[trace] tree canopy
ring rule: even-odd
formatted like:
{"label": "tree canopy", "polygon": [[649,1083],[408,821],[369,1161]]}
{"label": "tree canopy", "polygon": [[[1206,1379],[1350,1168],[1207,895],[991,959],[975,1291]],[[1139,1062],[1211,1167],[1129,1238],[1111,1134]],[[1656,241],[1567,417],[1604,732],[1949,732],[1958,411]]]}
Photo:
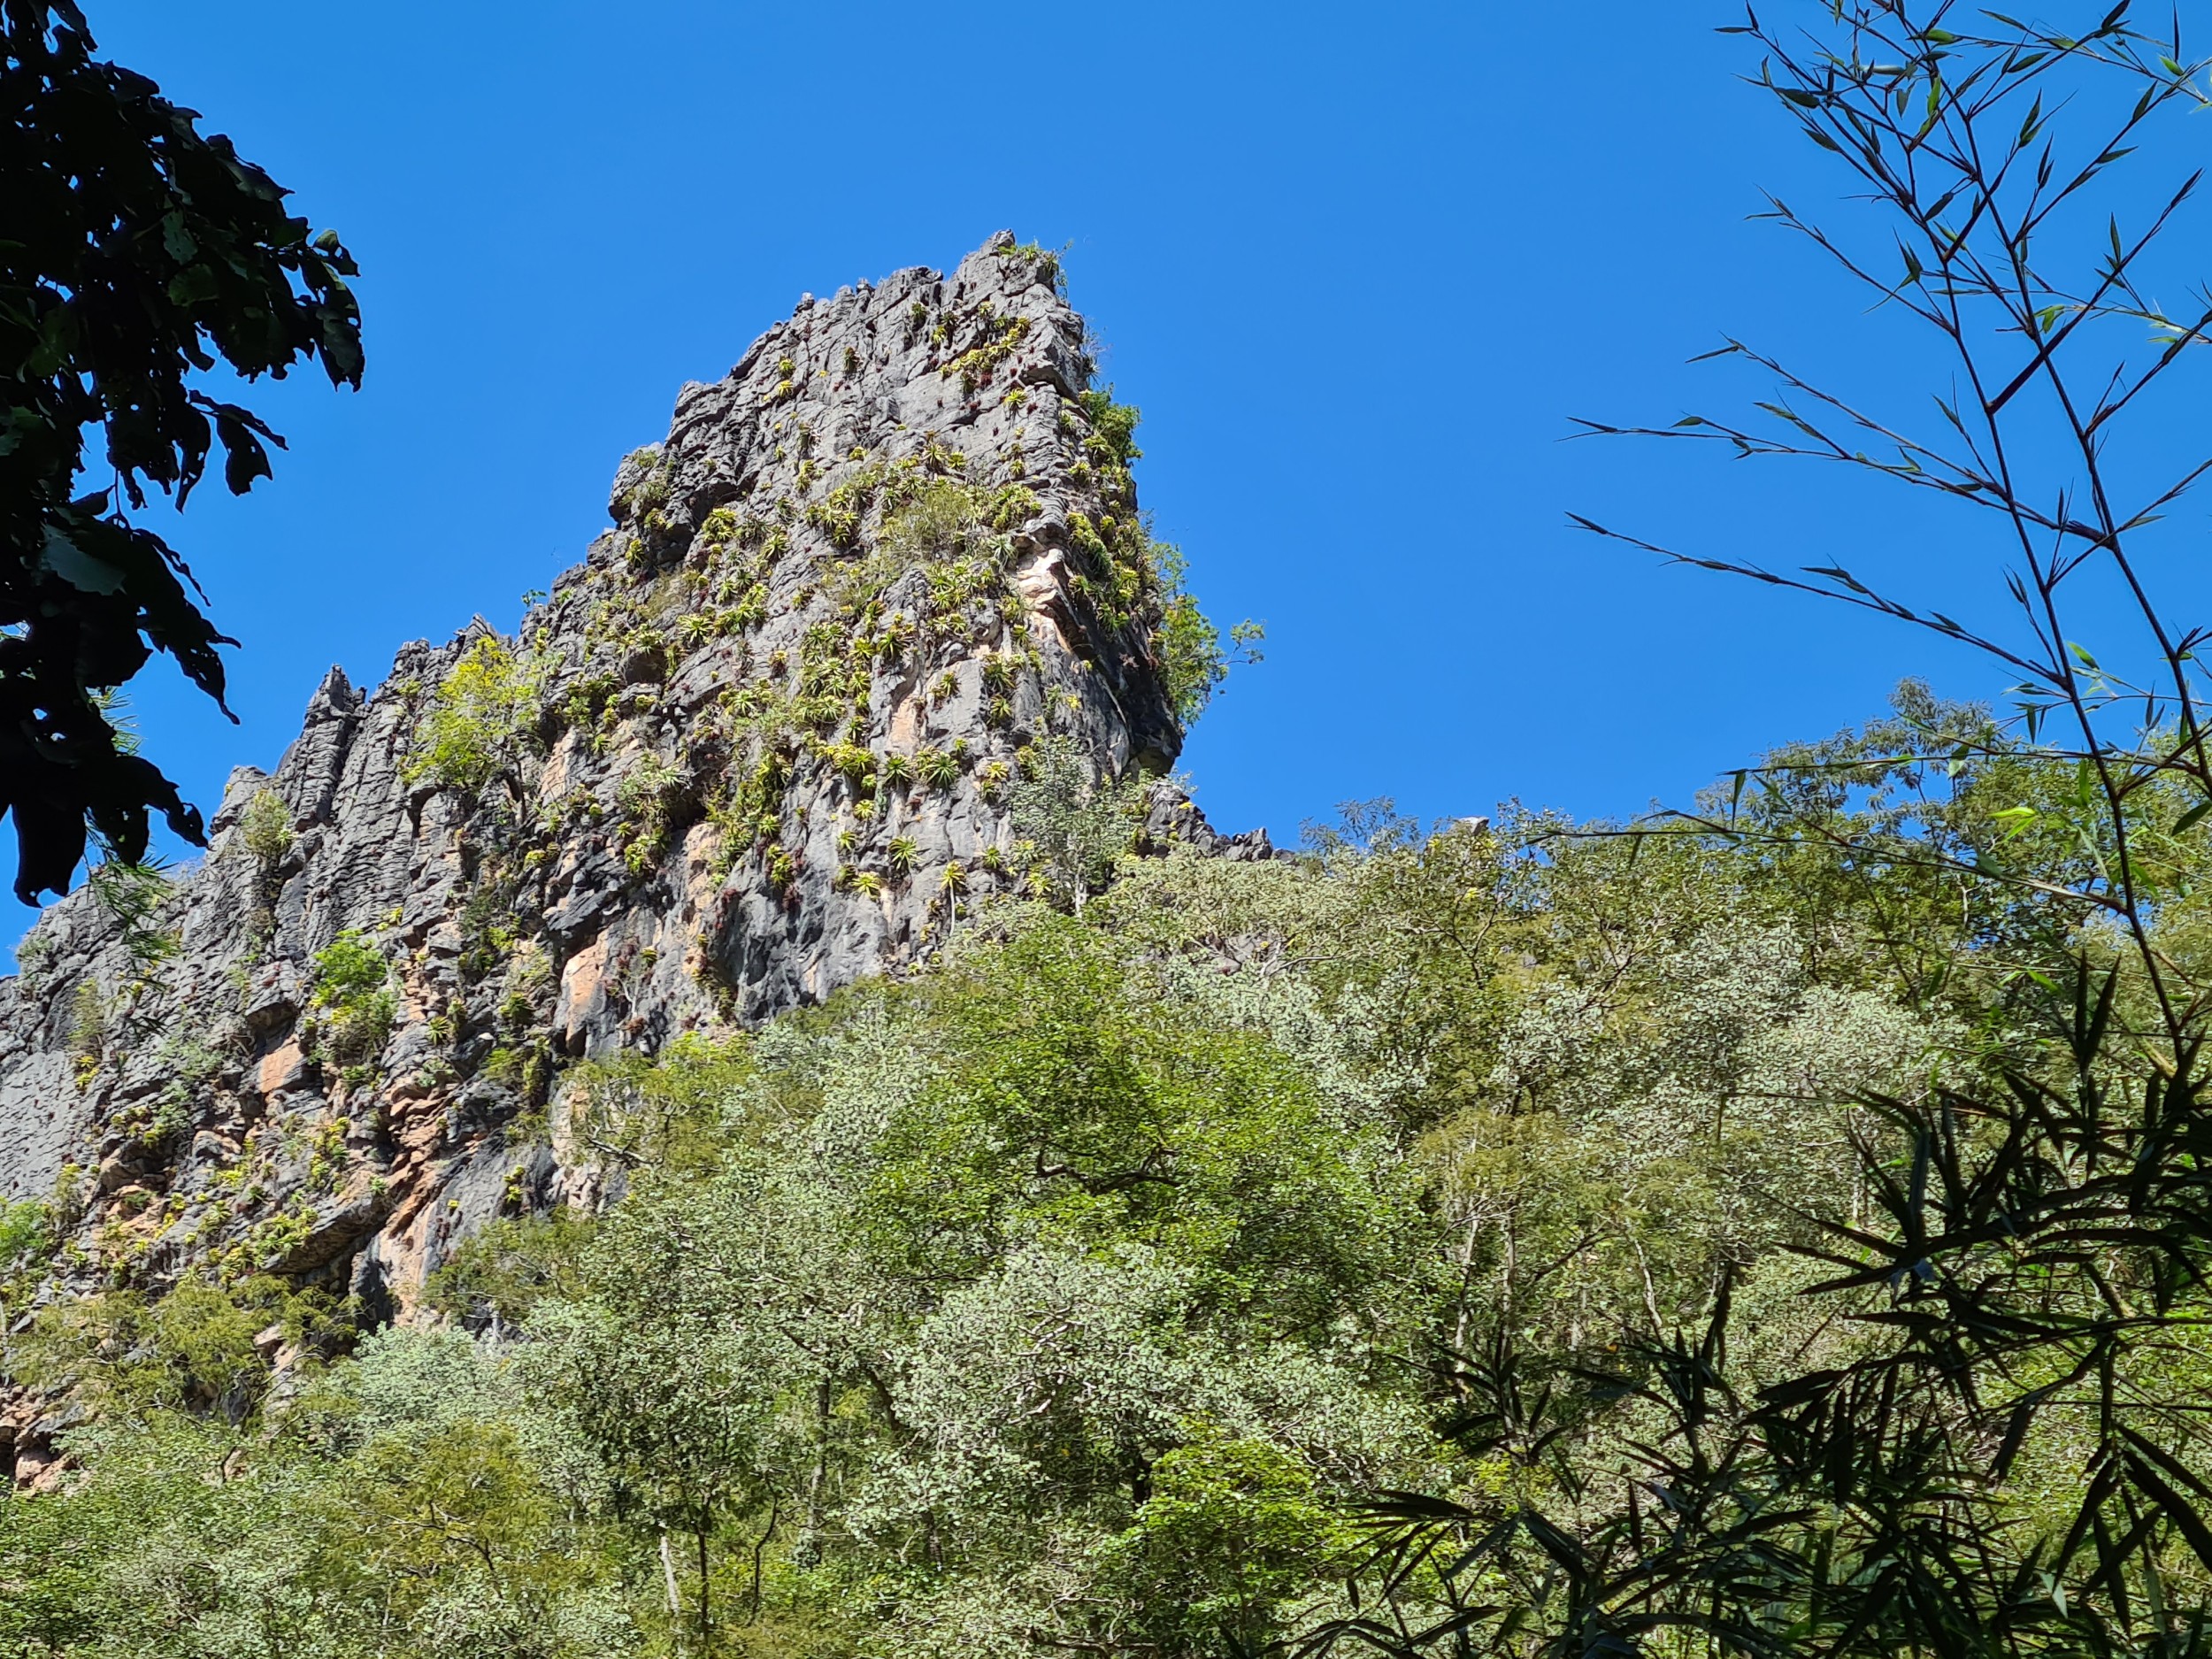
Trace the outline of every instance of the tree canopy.
{"label": "tree canopy", "polygon": [[[357,386],[364,368],[351,258],[336,236],[286,211],[286,190],[142,75],[103,60],[73,0],[0,0],[0,196],[8,205],[0,249],[0,809],[13,815],[19,842],[16,892],[27,902],[67,887],[90,834],[126,863],[143,856],[152,811],[189,841],[204,840],[203,818],[154,763],[120,741],[105,699],[160,651],[219,705],[225,694],[224,643],[185,563],[159,534],[132,519],[155,489],[182,505],[218,457],[226,487],[240,494],[270,473],[270,448],[283,442],[251,409],[214,395],[209,377],[223,366],[249,380],[317,360],[334,384]],[[85,490],[88,472],[106,474],[104,487]]]}

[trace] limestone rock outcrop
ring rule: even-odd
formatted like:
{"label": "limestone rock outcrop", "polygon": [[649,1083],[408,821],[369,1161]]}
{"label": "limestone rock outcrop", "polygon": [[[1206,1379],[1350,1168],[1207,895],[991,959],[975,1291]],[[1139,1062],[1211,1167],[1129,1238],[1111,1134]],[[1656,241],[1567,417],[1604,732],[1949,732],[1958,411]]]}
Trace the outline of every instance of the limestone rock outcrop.
{"label": "limestone rock outcrop", "polygon": [[[667,438],[621,463],[606,531],[508,639],[479,623],[446,645],[409,644],[373,691],[332,670],[276,772],[233,775],[204,863],[141,897],[80,889],[40,919],[0,992],[0,1199],[50,1201],[66,1240],[42,1294],[167,1281],[196,1266],[280,1273],[354,1295],[371,1317],[403,1313],[453,1243],[492,1217],[580,1196],[603,1175],[562,1131],[577,1062],[764,1019],[856,979],[918,962],[979,900],[1032,878],[1006,803],[1023,747],[1048,735],[1076,743],[1096,768],[1163,772],[1182,741],[1163,587],[1135,507],[1127,418],[1102,395],[1052,257],[1002,234],[946,276],[918,268],[800,305],[717,383],[684,388]],[[1155,787],[1148,833],[1238,856],[1266,856],[1265,837],[1220,838],[1171,785]]]}

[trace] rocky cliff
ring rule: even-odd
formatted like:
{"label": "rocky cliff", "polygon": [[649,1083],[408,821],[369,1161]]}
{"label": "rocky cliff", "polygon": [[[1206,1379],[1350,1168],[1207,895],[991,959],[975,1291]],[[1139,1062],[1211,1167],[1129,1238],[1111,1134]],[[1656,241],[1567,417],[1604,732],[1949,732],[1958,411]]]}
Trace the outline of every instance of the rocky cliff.
{"label": "rocky cliff", "polygon": [[[478,624],[446,646],[409,645],[373,692],[331,671],[275,774],[234,773],[200,866],[165,884],[116,872],[52,907],[0,986],[0,1197],[50,1202],[67,1240],[37,1295],[119,1283],[159,1286],[190,1268],[275,1272],[351,1294],[372,1318],[402,1312],[454,1241],[496,1214],[587,1198],[600,1172],[563,1132],[567,1079],[578,1060],[760,1020],[864,975],[913,964],[979,899],[1033,879],[1005,803],[1025,745],[1056,733],[1105,772],[1163,771],[1180,746],[1175,602],[1136,512],[1128,414],[1094,389],[1083,324],[1064,301],[1053,257],[1001,235],[947,276],[918,268],[802,306],[757,341],[724,380],[682,389],[667,438],[621,462],[606,531],[508,639]],[[1217,841],[1171,790],[1156,797],[1153,832]]]}

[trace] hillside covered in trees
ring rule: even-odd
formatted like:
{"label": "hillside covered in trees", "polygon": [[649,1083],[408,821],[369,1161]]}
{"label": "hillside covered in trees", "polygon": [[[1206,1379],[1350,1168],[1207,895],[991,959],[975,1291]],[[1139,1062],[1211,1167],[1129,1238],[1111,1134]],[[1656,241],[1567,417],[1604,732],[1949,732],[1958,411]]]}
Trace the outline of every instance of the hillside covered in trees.
{"label": "hillside covered in trees", "polygon": [[[1487,1525],[1525,1510],[1586,1527],[1625,1502],[1668,1414],[1632,1354],[1704,1328],[1726,1286],[1726,1383],[1742,1397],[1892,1341],[1861,1297],[1801,1294],[1835,1269],[1791,1252],[1878,1222],[1899,1130],[1883,1102],[1981,1098],[2018,1073],[2065,1086],[2068,946],[1955,877],[1838,856],[1809,839],[1764,854],[1697,839],[1583,839],[1537,815],[1436,832],[1364,812],[1297,860],[1239,864],[1187,853],[1135,862],[1079,917],[1037,899],[987,906],[920,975],[861,985],[749,1037],[686,1040],[654,1063],[618,1057],[580,1068],[577,1125],[628,1179],[618,1203],[497,1219],[434,1274],[427,1320],[363,1336],[336,1299],[250,1274],[150,1299],[124,1288],[50,1307],[11,1349],[19,1376],[74,1388],[94,1418],[71,1439],[84,1472],[6,1513],[11,1621],[33,1647],[176,1653],[1255,1651],[1353,1609],[1346,1592],[1373,1542],[1360,1502],[1384,1489],[1432,1494]],[[1885,781],[1874,803],[1818,819],[1838,833],[1887,833],[1925,780],[1894,751],[1991,738],[1978,718],[1906,694],[1898,720],[1789,761],[1789,810],[1816,809],[1839,758]],[[2019,1450],[2004,1491],[2012,1522],[2053,1525],[2080,1430],[2061,1412]],[[1964,851],[1992,810],[2049,780],[1993,747],[1923,826]],[[1560,1594],[1558,1565],[1525,1549],[1485,1571],[1495,1594]],[[1436,1613],[1435,1559],[1380,1601],[1418,1625]],[[2177,915],[2166,945],[2187,960],[2197,928]]]}
{"label": "hillside covered in trees", "polygon": [[[425,1311],[438,1316],[364,1334],[331,1295],[250,1272],[161,1297],[124,1287],[49,1306],[11,1348],[34,1384],[64,1386],[90,1416],[65,1439],[81,1465],[0,1532],[12,1632],[29,1651],[224,1654],[1258,1652],[1336,1619],[1441,1622],[1476,1593],[1449,1578],[1441,1552],[1394,1578],[1372,1557],[1386,1491],[1448,1505],[1463,1544],[1517,1517],[1589,1542],[1640,1502],[1661,1506],[1650,1463],[1682,1455],[1680,1404],[1649,1356],[1688,1343],[1725,1391],[1715,1434],[1762,1389],[1895,1350],[1880,1280],[1809,1296],[1903,1203],[1911,1110],[1994,1110],[2009,1090],[2076,1086],[2071,1000],[2110,945],[1916,862],[1916,849],[2064,874],[2064,838],[2008,838],[2002,811],[2071,781],[2007,750],[1976,713],[1901,694],[1899,714],[1870,730],[1780,757],[1757,827],[1793,833],[1758,850],[1710,838],[1578,835],[1575,825],[1519,814],[1433,832],[1366,810],[1297,858],[1249,864],[1188,852],[1132,861],[1079,917],[1043,899],[987,904],[926,967],[744,1035],[578,1068],[571,1132],[624,1172],[619,1202],[508,1215],[475,1233],[432,1276]],[[2064,1531],[2093,1402],[2070,1402],[2007,1450],[1977,1517],[2025,1554]],[[1555,1616],[1574,1587],[1542,1531],[1456,1572],[1480,1594]],[[2190,1304],[2167,1310],[2155,1370],[2124,1378],[2142,1390],[2200,1364]],[[1970,1420],[1941,1425],[1954,1479],[1991,1454]],[[2183,904],[2158,944],[2201,972],[2201,926]],[[1969,746],[1975,758],[1939,793],[1914,751]],[[2198,1594],[2185,1540],[2168,1540],[2170,1597]],[[1790,1525],[1853,1548],[1849,1516]]]}

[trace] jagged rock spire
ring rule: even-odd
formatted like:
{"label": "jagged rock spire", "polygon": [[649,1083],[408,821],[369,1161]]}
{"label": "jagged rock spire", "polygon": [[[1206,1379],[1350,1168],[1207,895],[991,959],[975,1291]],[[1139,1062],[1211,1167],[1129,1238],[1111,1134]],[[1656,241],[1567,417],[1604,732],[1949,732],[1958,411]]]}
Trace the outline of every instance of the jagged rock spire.
{"label": "jagged rock spire", "polygon": [[[175,881],[155,913],[128,925],[83,889],[43,917],[0,993],[0,1198],[54,1198],[71,1242],[47,1294],[115,1279],[157,1286],[197,1265],[314,1279],[399,1312],[457,1240],[494,1215],[585,1194],[602,1175],[564,1128],[575,1062],[762,1018],[922,956],[977,899],[1028,877],[1004,802],[1023,746],[1049,733],[1072,741],[1102,770],[1164,770],[1181,744],[1175,692],[1158,650],[1164,603],[1130,481],[1129,417],[1092,389],[1082,323],[1063,298],[1054,257],[1001,234],[946,276],[919,267],[800,304],[716,383],[683,388],[668,435],[617,469],[609,529],[508,640],[479,621],[447,645],[408,644],[373,694],[332,669],[275,774],[234,773],[205,864]],[[1176,801],[1153,816],[1202,842],[1211,835]]]}

